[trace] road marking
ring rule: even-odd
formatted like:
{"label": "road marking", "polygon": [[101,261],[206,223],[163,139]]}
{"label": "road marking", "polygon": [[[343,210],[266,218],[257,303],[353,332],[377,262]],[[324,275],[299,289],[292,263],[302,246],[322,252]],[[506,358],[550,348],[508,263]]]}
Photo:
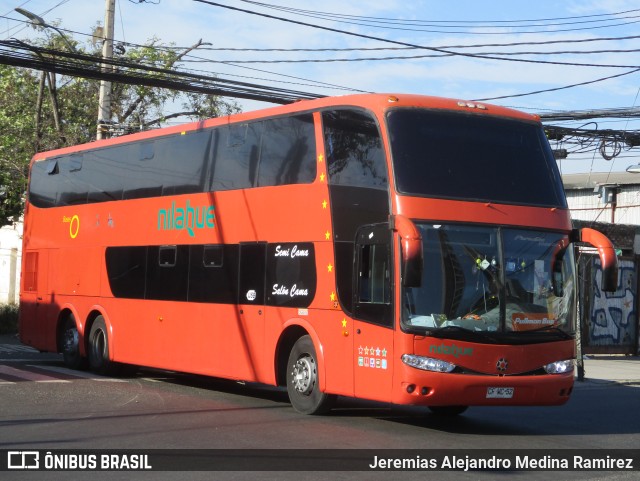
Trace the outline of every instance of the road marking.
{"label": "road marking", "polygon": [[75,370],[68,368],[56,366],[32,365],[30,363],[29,367],[34,367],[43,370],[54,372],[61,374],[72,376],[78,378],[88,379],[96,381],[119,382],[127,382],[127,380],[103,376],[92,373]]}
{"label": "road marking", "polygon": [[0,353],[36,353],[40,352],[36,349],[28,346],[21,345],[5,344],[0,344]]}
{"label": "road marking", "polygon": [[69,383],[75,380],[82,380],[86,379],[101,382],[128,382],[128,380],[102,376],[96,374],[77,371],[68,368],[55,366],[27,364],[22,367],[15,367],[5,364],[0,364],[0,385],[12,385],[17,383],[26,381],[42,383]]}
{"label": "road marking", "polygon": [[63,380],[57,379],[53,377],[29,371],[25,370],[18,369],[10,366],[4,365],[0,365],[0,374],[5,374],[15,378],[15,377],[28,380],[28,381],[45,382],[68,382]]}

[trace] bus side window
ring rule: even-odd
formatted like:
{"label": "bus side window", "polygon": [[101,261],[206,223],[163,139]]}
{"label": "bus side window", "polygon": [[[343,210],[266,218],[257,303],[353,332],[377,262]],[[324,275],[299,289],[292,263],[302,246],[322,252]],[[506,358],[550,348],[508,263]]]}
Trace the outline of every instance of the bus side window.
{"label": "bus side window", "polygon": [[159,258],[159,265],[162,267],[173,267],[176,265],[177,253],[177,246],[173,245],[168,246],[160,246],[158,260]]}
{"label": "bus side window", "polygon": [[203,249],[203,263],[204,267],[223,267],[223,260],[224,256],[223,245],[205,245]]}
{"label": "bus side window", "polygon": [[388,251],[387,246],[372,244],[360,246],[360,268],[359,302],[380,303],[385,304],[390,302],[389,267]]}
{"label": "bus side window", "polygon": [[215,191],[233,190],[253,187],[255,180],[263,122],[254,122],[246,124],[233,124],[217,129],[217,140],[212,168],[213,172],[210,190]]}
{"label": "bus side window", "polygon": [[277,118],[264,121],[264,127],[260,151],[258,186],[272,186],[303,183],[312,183],[316,176],[316,169],[315,154],[316,150],[313,118],[311,114],[305,114],[292,117]]}
{"label": "bus side window", "polygon": [[355,291],[356,295],[355,304],[356,317],[368,321],[388,326],[392,326],[392,316],[391,297],[392,287],[390,243],[390,233],[387,223],[373,226],[366,226],[360,229],[358,235],[358,242],[356,246],[357,266],[355,282],[356,286]]}

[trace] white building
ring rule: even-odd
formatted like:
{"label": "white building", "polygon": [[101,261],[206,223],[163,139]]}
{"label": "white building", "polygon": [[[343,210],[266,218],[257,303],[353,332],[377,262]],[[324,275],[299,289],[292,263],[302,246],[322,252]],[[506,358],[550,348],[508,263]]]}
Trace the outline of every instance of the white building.
{"label": "white building", "polygon": [[571,214],[574,220],[615,224],[635,225],[640,226],[640,173],[616,172],[609,173],[571,174],[563,174],[563,181]]}
{"label": "white building", "polygon": [[21,221],[11,226],[5,226],[0,229],[0,304],[15,303],[19,302],[19,296],[20,274],[23,225]]}

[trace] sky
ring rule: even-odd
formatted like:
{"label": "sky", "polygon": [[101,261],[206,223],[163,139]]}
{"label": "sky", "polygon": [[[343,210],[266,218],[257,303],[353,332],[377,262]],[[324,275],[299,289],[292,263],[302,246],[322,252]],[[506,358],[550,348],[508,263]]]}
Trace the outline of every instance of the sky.
{"label": "sky", "polygon": [[[263,85],[274,85],[322,95],[342,95],[360,91],[421,94],[469,100],[494,99],[485,101],[534,113],[640,108],[640,58],[640,2],[628,0],[455,0],[382,0],[303,2],[291,0],[219,0],[206,3],[193,0],[116,0],[115,42],[144,44],[154,37],[164,44],[188,47],[200,40],[209,44],[193,52],[180,68]],[[77,40],[88,39],[94,27],[104,21],[105,0],[0,0],[0,39],[28,40],[39,35],[14,8],[19,7],[39,15],[48,23],[55,24]],[[621,142],[619,155],[607,161],[593,145],[551,145],[555,148],[568,148],[570,155],[559,163],[562,173],[619,172],[640,161],[640,147],[631,150]],[[585,120],[548,122],[559,126],[632,131],[640,129],[640,120],[625,118],[599,118]],[[270,106],[263,102],[238,100],[244,111]],[[609,158],[617,146],[608,143],[602,151]],[[232,10],[223,6],[247,10],[261,15]],[[428,48],[397,50],[408,45]],[[286,22],[265,15],[307,24]],[[281,49],[285,51],[259,51],[255,49]],[[317,51],[296,51],[292,49],[312,49]],[[497,57],[489,60],[478,55]]]}

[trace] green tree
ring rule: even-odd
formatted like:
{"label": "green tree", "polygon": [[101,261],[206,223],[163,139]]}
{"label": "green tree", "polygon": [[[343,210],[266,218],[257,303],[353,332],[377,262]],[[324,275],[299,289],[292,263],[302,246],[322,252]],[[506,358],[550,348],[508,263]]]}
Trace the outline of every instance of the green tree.
{"label": "green tree", "polygon": [[[0,65],[0,226],[11,224],[20,217],[23,209],[27,182],[28,163],[36,152],[92,141],[96,138],[99,81]],[[120,135],[161,126],[167,119],[198,120],[239,112],[240,108],[235,101],[228,101],[216,96],[181,92],[145,86],[113,83],[112,90],[113,135]],[[163,45],[158,39],[151,39],[146,46],[129,48],[120,54],[123,60],[165,69],[178,70],[184,54],[201,46],[201,41],[188,49],[180,50]],[[50,29],[43,29],[40,38],[33,43],[56,50],[69,51],[72,46],[76,52],[100,57],[98,46],[90,44],[84,46],[68,36],[64,38]]]}

